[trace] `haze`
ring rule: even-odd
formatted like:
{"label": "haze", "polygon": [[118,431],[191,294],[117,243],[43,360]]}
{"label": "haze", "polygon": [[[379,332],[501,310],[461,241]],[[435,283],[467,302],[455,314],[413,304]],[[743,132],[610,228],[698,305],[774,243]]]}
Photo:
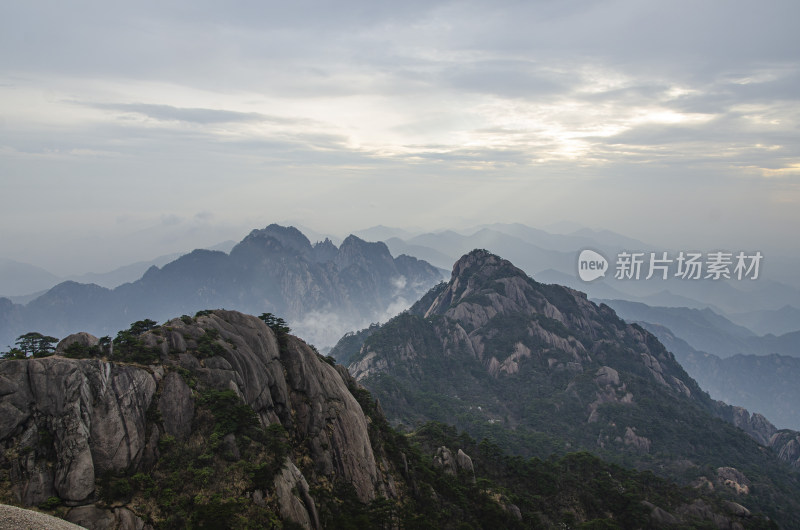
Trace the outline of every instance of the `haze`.
{"label": "haze", "polygon": [[539,227],[565,220],[593,228],[605,228],[670,247],[796,249],[796,228],[800,223],[800,43],[798,2],[689,1],[386,2],[43,2],[4,2],[0,7],[0,226],[0,257],[32,263],[59,274],[106,270],[137,260],[241,238],[249,229],[291,220],[324,233],[342,234],[376,224],[434,229],[497,222],[520,222]]}

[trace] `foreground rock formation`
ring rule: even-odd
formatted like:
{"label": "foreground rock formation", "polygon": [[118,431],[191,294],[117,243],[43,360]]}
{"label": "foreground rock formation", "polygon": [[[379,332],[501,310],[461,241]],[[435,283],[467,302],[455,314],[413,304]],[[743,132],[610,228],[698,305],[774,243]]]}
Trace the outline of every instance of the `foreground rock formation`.
{"label": "foreground rock formation", "polygon": [[[312,462],[301,472],[289,456],[274,480],[275,510],[307,526],[319,526],[313,502],[308,495],[308,480],[340,480],[352,485],[360,502],[394,494],[377,466],[363,412],[346,385],[347,374],[325,362],[301,340],[290,336],[281,348],[273,331],[257,318],[230,311],[217,311],[192,319],[175,319],[141,337],[142,346],[158,353],[158,362],[145,366],[95,359],[71,359],[58,356],[0,363],[0,442],[4,448],[0,465],[7,470],[16,502],[36,506],[56,496],[69,508],[65,518],[98,527],[134,527],[140,519],[126,510],[110,510],[95,504],[100,495],[97,484],[101,477],[150,472],[170,444],[190,442],[197,425],[198,404],[206,391],[231,392],[256,413],[260,426],[279,425],[294,439],[303,439],[306,458]],[[214,356],[199,355],[198,346],[207,335],[214,335]],[[237,434],[233,432],[223,442],[237,452]],[[91,346],[84,333],[74,339]],[[58,346],[62,352],[71,339]]]}
{"label": "foreground rock formation", "polygon": [[[709,489],[685,490],[649,475],[611,465],[585,453],[525,462],[505,455],[498,447],[456,434],[452,427],[430,424],[407,436],[391,429],[378,403],[343,369],[266,316],[264,320],[232,311],[214,310],[170,320],[162,325],[138,321],[110,343],[86,334],[70,335],[59,344],[56,355],[48,358],[0,361],[0,502],[37,507],[88,529],[145,530],[161,528],[463,528],[556,528],[565,522],[630,527],[667,527],[676,522],[685,526],[713,522],[728,528],[763,528],[767,522],[760,514],[714,495],[726,489],[756,487],[735,469],[724,468]],[[601,368],[595,377],[615,394],[624,374]]]}

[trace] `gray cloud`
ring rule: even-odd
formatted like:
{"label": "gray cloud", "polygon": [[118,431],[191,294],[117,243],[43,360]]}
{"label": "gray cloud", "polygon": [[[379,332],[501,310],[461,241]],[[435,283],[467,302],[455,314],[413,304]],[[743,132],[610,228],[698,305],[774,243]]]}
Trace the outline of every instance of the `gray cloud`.
{"label": "gray cloud", "polygon": [[180,121],[203,124],[231,123],[236,122],[244,123],[261,122],[267,122],[279,124],[308,123],[310,120],[297,120],[265,115],[253,112],[248,113],[216,109],[192,108],[181,108],[168,105],[160,105],[137,103],[95,103],[85,102],[80,104],[103,110],[140,114],[157,120],[168,121]]}
{"label": "gray cloud", "polygon": [[[238,2],[104,3],[33,0],[0,4],[0,48],[14,51],[0,56],[0,172],[5,196],[15,197],[0,213],[0,224],[23,227],[3,235],[3,248],[17,257],[69,241],[73,234],[94,234],[124,217],[123,226],[143,225],[172,229],[176,242],[190,224],[222,224],[243,230],[281,217],[306,218],[308,224],[344,231],[370,224],[445,224],[472,216],[468,223],[504,220],[548,224],[555,217],[655,232],[661,227],[634,204],[662,196],[692,204],[685,226],[702,217],[702,201],[713,202],[732,226],[745,198],[763,213],[749,232],[780,232],[798,224],[800,141],[800,59],[796,26],[800,4],[793,0],[760,3],[732,0],[653,2],[576,0],[425,2]],[[86,256],[103,245],[85,243]]]}

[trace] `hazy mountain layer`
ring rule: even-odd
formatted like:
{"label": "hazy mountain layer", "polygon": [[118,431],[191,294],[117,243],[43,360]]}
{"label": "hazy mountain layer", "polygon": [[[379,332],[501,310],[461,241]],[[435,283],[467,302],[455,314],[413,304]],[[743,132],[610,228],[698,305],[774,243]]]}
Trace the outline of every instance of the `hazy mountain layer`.
{"label": "hazy mountain layer", "polygon": [[739,354],[765,355],[772,354],[800,357],[800,331],[794,331],[778,336],[771,335],[757,336],[750,330],[737,324],[707,308],[701,310],[682,307],[653,307],[645,304],[620,300],[601,300],[616,311],[618,315],[628,321],[645,322],[666,327],[679,338],[687,342],[692,348],[724,358]]}
{"label": "hazy mountain layer", "polygon": [[648,322],[639,322],[642,326],[652,333],[671,351],[686,370],[713,398],[763,414],[777,426],[800,431],[800,358],[774,354],[768,355],[736,355],[724,358],[697,350],[666,327]]}
{"label": "hazy mountain layer", "polygon": [[[465,253],[475,248],[483,248],[509,259],[528,274],[539,280],[539,273],[547,273],[541,281],[554,282],[584,291],[592,298],[614,298],[639,301],[652,305],[661,305],[718,308],[727,313],[739,313],[756,310],[774,310],[788,304],[800,308],[800,290],[792,284],[775,281],[778,268],[772,258],[780,259],[787,270],[793,270],[793,262],[784,257],[766,256],[773,267],[762,271],[757,281],[713,280],[686,280],[671,276],[666,280],[658,279],[644,280],[647,273],[646,264],[640,280],[618,279],[614,277],[617,256],[621,251],[634,252],[651,252],[668,251],[674,258],[679,249],[661,248],[608,231],[598,231],[583,229],[566,234],[555,234],[518,224],[496,224],[475,227],[470,231],[457,232],[452,230],[408,236],[385,230],[371,232],[373,236],[387,235],[386,243],[392,251],[406,253],[428,261],[438,267],[447,267]],[[588,283],[579,280],[576,273],[578,252],[587,248],[600,251],[609,261],[609,271],[603,279]],[[562,277],[553,280],[554,273]]]}
{"label": "hazy mountain layer", "polygon": [[59,337],[79,330],[87,330],[97,335],[111,334],[137,320],[148,318],[160,321],[177,314],[191,314],[208,307],[224,307],[252,313],[273,312],[283,315],[294,329],[320,346],[333,344],[344,332],[395,315],[442,278],[441,271],[426,263],[407,256],[393,257],[383,243],[368,243],[353,236],[348,237],[338,248],[328,240],[312,245],[306,237],[296,229],[272,225],[262,230],[254,230],[227,254],[221,251],[197,250],[161,267],[152,267],[137,281],[110,290],[95,285],[63,282],[24,306],[0,298],[0,345],[10,345],[18,335],[32,330]]}

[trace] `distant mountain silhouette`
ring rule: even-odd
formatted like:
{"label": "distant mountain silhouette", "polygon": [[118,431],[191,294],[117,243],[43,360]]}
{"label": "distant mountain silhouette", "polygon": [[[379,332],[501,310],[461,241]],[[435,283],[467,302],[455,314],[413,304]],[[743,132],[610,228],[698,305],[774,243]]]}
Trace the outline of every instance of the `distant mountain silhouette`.
{"label": "distant mountain silhouette", "polygon": [[81,329],[97,335],[112,334],[137,320],[149,318],[161,321],[177,314],[192,314],[201,309],[228,308],[256,314],[272,312],[284,318],[294,330],[320,346],[330,345],[347,330],[362,327],[379,318],[387,319],[403,309],[442,278],[442,271],[425,262],[406,256],[393,257],[384,243],[368,243],[354,236],[347,237],[338,248],[329,240],[313,244],[296,228],[271,225],[264,229],[254,230],[228,253],[211,250],[196,250],[160,267],[153,266],[138,280],[112,289],[69,281],[59,284],[26,305],[14,304],[8,299],[0,299],[0,346],[10,345],[18,335],[33,330],[60,337]]}

